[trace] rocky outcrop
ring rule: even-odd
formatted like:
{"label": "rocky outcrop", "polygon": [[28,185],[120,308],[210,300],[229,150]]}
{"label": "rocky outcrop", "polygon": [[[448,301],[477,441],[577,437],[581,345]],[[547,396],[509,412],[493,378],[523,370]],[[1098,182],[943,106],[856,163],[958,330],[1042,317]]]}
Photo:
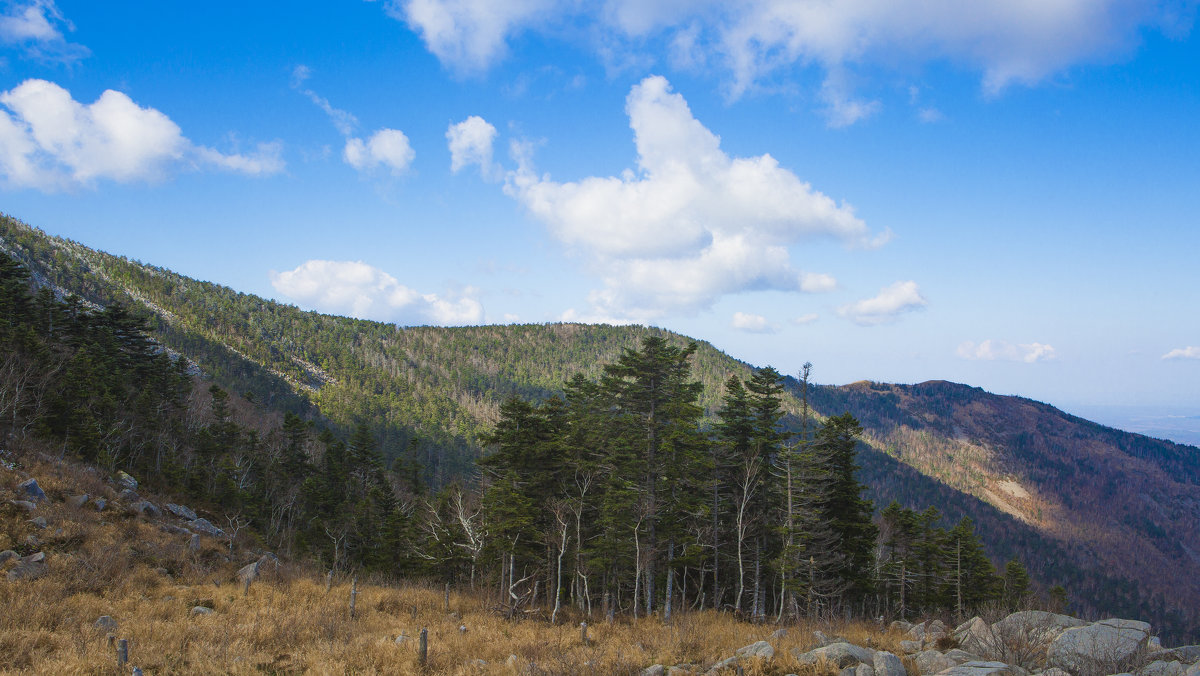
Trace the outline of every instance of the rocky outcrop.
{"label": "rocky outcrop", "polygon": [[846,642],[838,642],[806,652],[795,649],[794,654],[798,662],[803,665],[815,665],[823,662],[831,666],[835,666],[840,669],[862,663],[873,664],[875,651]]}
{"label": "rocky outcrop", "polygon": [[187,522],[187,527],[194,532],[215,537],[222,537],[225,535],[224,531],[218,528],[204,518],[200,518]]}
{"label": "rocky outcrop", "polygon": [[1133,660],[1145,647],[1150,635],[1150,625],[1136,620],[1108,619],[1091,624],[1066,629],[1053,640],[1047,651],[1047,665],[1060,668],[1072,673],[1105,671],[1109,673],[1125,671]]}
{"label": "rocky outcrop", "polygon": [[40,486],[35,478],[30,478],[20,483],[18,487],[27,500],[35,503],[39,503],[48,499],[46,494]]}
{"label": "rocky outcrop", "polygon": [[186,506],[172,503],[167,503],[165,506],[170,513],[182,519],[189,521],[193,521],[200,517],[195,512]]}

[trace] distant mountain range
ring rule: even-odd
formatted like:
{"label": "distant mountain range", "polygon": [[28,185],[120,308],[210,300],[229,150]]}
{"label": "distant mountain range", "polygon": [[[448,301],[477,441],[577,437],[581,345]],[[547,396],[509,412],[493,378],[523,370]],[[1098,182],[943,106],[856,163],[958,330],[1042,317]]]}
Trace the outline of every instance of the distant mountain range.
{"label": "distant mountain range", "polygon": [[[994,395],[974,387],[939,381],[904,386],[863,381],[844,386],[811,386],[810,401],[819,415],[855,414],[867,432],[859,457],[861,477],[879,508],[893,500],[917,510],[936,505],[951,522],[969,515],[996,562],[1018,555],[1042,585],[1064,584],[1077,614],[1104,613],[1149,618],[1177,639],[1196,634],[1200,620],[1200,449],[1105,427],[1025,398]],[[434,483],[471,475],[481,450],[477,438],[495,422],[500,402],[513,395],[539,399],[551,396],[577,371],[590,375],[650,333],[684,344],[689,338],[654,328],[571,324],[464,327],[405,327],[307,312],[50,236],[15,219],[0,216],[0,249],[24,262],[39,285],[101,305],[118,302],[146,309],[158,341],[224,387],[273,408],[326,419],[339,426],[365,421],[379,431],[387,453],[415,447],[423,454],[426,479]],[[714,411],[728,375],[748,375],[753,368],[699,340],[692,373],[704,384],[703,406]],[[788,411],[799,413],[799,383],[789,378]]]}

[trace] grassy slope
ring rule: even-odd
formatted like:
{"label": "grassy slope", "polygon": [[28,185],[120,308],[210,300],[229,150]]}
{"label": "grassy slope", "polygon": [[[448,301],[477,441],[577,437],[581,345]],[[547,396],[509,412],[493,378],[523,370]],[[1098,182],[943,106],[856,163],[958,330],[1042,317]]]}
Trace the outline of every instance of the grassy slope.
{"label": "grassy slope", "polygon": [[[361,419],[379,422],[391,452],[416,439],[427,447],[430,479],[439,480],[470,471],[479,449],[474,438],[493,423],[500,402],[508,396],[547,397],[577,371],[590,376],[648,333],[659,333],[680,344],[688,338],[644,327],[553,325],[406,328],[307,312],[52,238],[8,218],[0,221],[2,247],[24,259],[41,282],[100,303],[122,300],[151,308],[156,331],[165,345],[188,356],[222,385],[279,408],[323,414],[340,423]],[[879,505],[894,500],[918,509],[935,504],[953,520],[970,514],[994,558],[1020,555],[1044,584],[1063,583],[1075,594],[1081,608],[1137,615],[1149,594],[1171,594],[1170,608],[1200,607],[1200,564],[1183,549],[1166,550],[1167,535],[1195,521],[1194,498],[1187,504],[1187,485],[1169,484],[1180,467],[1197,467],[1194,450],[1140,438],[1141,458],[1107,430],[1044,407],[1030,412],[1031,401],[989,395],[970,387],[932,384],[912,386],[862,384],[814,389],[813,406],[824,415],[849,410],[865,422],[869,442],[861,454],[862,477]],[[1167,495],[1164,501],[1121,501],[1124,529],[1113,529],[1105,512],[1092,509],[1103,494],[1087,486],[1101,476],[1088,470],[1062,474],[1064,445],[1087,464],[1096,452],[1105,460],[1102,487],[1130,467],[1149,478],[1134,495]],[[703,382],[705,407],[713,411],[729,374],[748,375],[750,367],[701,342],[693,372]],[[1007,478],[1031,493],[1032,500],[1014,499],[999,483]],[[1136,579],[1143,595],[1131,596],[1133,585],[1104,577],[1100,569]],[[1067,499],[1078,493],[1093,496],[1086,504]],[[799,405],[793,396],[785,404],[794,413]],[[1037,443],[1053,437],[1053,449]]]}

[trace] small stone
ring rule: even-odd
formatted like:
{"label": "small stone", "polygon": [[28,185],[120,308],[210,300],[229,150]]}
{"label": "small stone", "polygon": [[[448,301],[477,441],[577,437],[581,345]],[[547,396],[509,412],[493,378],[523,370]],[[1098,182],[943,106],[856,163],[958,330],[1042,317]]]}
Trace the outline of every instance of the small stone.
{"label": "small stone", "polygon": [[9,503],[27,512],[31,512],[35,510],[37,506],[32,502],[25,500],[10,500]]}
{"label": "small stone", "polygon": [[99,497],[92,501],[97,511],[103,511],[107,505],[107,501],[104,497]]}
{"label": "small stone", "polygon": [[89,495],[85,493],[86,494],[77,495],[68,497],[65,502],[69,506],[77,509],[82,507],[89,500]]}
{"label": "small stone", "polygon": [[130,509],[137,514],[149,517],[161,517],[161,510],[151,502],[147,500],[140,500],[133,504]]}
{"label": "small stone", "polygon": [[779,639],[786,638],[788,634],[788,630],[785,628],[780,628],[771,634],[770,639]]}
{"label": "small stone", "polygon": [[193,616],[200,615],[208,615],[214,613],[213,609],[208,607],[197,605],[190,609],[189,614]]}
{"label": "small stone", "polygon": [[394,643],[397,645],[402,645],[410,640],[410,637],[402,633],[395,638]]}
{"label": "small stone", "polygon": [[18,553],[12,550],[5,550],[0,552],[0,564],[3,564],[10,560],[15,559],[19,559],[20,557]]}
{"label": "small stone", "polygon": [[200,550],[200,538],[199,534],[192,533],[190,537],[189,550],[193,552]]}
{"label": "small stone", "polygon": [[16,567],[7,572],[7,580],[14,581],[25,579],[35,579],[45,575],[48,571],[48,567],[44,560],[44,554],[38,553],[22,558]]}
{"label": "small stone", "polygon": [[665,667],[660,664],[656,664],[642,670],[641,676],[664,676],[665,672]]}
{"label": "small stone", "polygon": [[119,625],[110,615],[103,615],[98,618],[94,624],[94,627],[103,631],[108,632],[115,631]]}
{"label": "small stone", "polygon": [[48,526],[48,522],[44,516],[39,516],[29,521],[32,525],[39,529],[44,529]]}
{"label": "small stone", "polygon": [[735,651],[735,655],[746,658],[759,657],[766,659],[771,659],[774,655],[774,649],[767,641],[758,641],[758,642],[741,648]]}
{"label": "small stone", "polygon": [[28,499],[36,503],[46,500],[47,496],[43,490],[39,485],[36,479],[31,478],[20,483],[18,487],[24,492]]}
{"label": "small stone", "polygon": [[120,484],[126,488],[132,490],[136,489],[138,486],[138,481],[130,475],[123,471],[119,471],[117,475],[117,479]]}

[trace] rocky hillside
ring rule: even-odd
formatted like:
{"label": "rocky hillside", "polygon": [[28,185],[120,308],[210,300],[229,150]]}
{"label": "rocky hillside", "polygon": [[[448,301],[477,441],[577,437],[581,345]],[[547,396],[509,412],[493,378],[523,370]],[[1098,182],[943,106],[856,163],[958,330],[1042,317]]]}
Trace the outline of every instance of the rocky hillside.
{"label": "rocky hillside", "polygon": [[[995,561],[1019,556],[1042,585],[1064,584],[1079,612],[1147,616],[1170,633],[1194,630],[1200,601],[1200,515],[1196,487],[1200,477],[1200,450],[1101,427],[1024,398],[997,396],[959,384],[932,382],[913,386],[870,383],[813,387],[810,400],[821,416],[849,411],[861,420],[868,435],[859,457],[861,475],[878,507],[893,500],[918,510],[934,504],[952,521],[969,514]],[[159,343],[190,360],[195,370],[258,403],[346,425],[365,420],[377,428],[386,454],[419,447],[427,480],[435,484],[472,473],[480,449],[477,437],[494,423],[500,402],[510,396],[547,398],[577,371],[590,376],[650,332],[680,344],[690,339],[652,328],[562,324],[447,328],[403,327],[306,312],[49,236],[12,218],[0,217],[0,248],[24,263],[41,286],[100,305],[121,302],[147,311]],[[694,360],[694,376],[704,384],[703,403],[711,412],[729,375],[749,375],[751,367],[702,342]],[[788,410],[798,412],[798,384],[792,381]]]}

